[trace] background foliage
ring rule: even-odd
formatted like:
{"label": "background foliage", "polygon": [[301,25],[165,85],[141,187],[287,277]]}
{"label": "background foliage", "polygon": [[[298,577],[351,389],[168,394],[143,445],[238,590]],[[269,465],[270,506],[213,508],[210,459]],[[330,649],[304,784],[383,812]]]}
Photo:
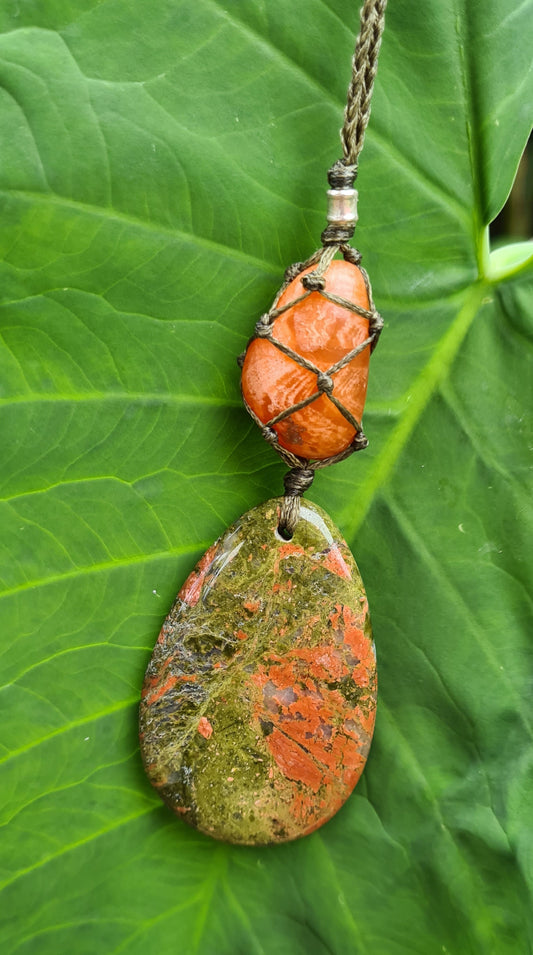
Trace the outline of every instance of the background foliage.
{"label": "background foliage", "polygon": [[532,520],[527,470],[533,288],[526,244],[489,255],[487,227],[506,199],[527,134],[531,106],[528,37],[532,2],[496,0],[391,0],[370,127],[359,173],[360,219],[357,236],[387,326],[373,362],[366,426],[371,448],[318,478],[310,496],[327,509],[348,537],[367,583],[381,668],[380,703],[375,743],[364,778],[344,809],[322,830],[296,844],[256,851],[216,844],[181,825],[156,799],[141,771],[136,738],[136,708],[144,667],[172,596],[204,548],[242,511],[281,491],[282,468],[241,410],[235,357],[281,280],[284,267],[314,250],[324,223],[324,172],[339,155],[338,137],[358,8],[346,0],[23,0],[4,0],[0,14],[2,265],[1,357],[1,743],[0,940],[3,953],[197,953],[201,955],[419,955],[529,952],[533,845],[532,653],[527,556]]}

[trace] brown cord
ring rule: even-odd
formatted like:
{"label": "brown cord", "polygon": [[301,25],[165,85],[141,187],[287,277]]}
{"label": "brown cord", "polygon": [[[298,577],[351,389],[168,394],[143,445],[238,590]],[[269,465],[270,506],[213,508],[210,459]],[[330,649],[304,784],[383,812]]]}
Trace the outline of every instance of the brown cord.
{"label": "brown cord", "polygon": [[[377,343],[383,322],[373,303],[370,284],[366,272],[361,269],[367,289],[370,306],[368,311],[352,303],[326,292],[324,275],[337,253],[341,252],[345,260],[359,266],[362,255],[348,244],[354,233],[354,224],[329,224],[321,235],[322,245],[307,261],[289,266],[285,273],[284,282],[277,294],[270,311],[261,318],[249,343],[257,337],[266,338],[277,348],[303,367],[317,375],[317,390],[305,400],[287,409],[265,424],[255,414],[243,397],[247,410],[262,432],[263,436],[291,468],[285,477],[285,494],[282,500],[278,530],[285,539],[291,538],[298,522],[301,496],[312,482],[315,470],[341,461],[356,451],[367,447],[368,443],[360,424],[335,396],[332,376],[368,346],[372,352]],[[329,300],[367,318],[369,322],[369,338],[325,372],[274,338],[271,327],[276,317],[317,291]],[[351,189],[357,175],[357,165],[370,115],[370,106],[384,24],[384,17],[387,0],[365,0],[360,13],[360,29],[352,62],[352,75],[349,87],[341,138],[344,156],[329,169],[328,180],[332,189]],[[312,461],[298,456],[280,446],[273,425],[321,397],[326,395],[355,429],[355,436],[350,446],[341,453],[322,460]],[[302,271],[312,266],[317,267],[301,279],[306,293],[278,309],[277,304],[284,290]],[[244,354],[238,357],[242,368]]]}
{"label": "brown cord", "polygon": [[292,538],[294,530],[298,522],[300,511],[301,496],[312,484],[314,477],[314,469],[292,468],[284,477],[285,495],[282,500],[279,518],[278,531],[283,538],[288,540]]}
{"label": "brown cord", "polygon": [[372,95],[382,37],[387,0],[365,0],[360,15],[360,31],[352,61],[352,78],[349,86],[344,124],[341,133],[345,163],[356,167],[359,155],[363,147],[365,132],[369,120]]}

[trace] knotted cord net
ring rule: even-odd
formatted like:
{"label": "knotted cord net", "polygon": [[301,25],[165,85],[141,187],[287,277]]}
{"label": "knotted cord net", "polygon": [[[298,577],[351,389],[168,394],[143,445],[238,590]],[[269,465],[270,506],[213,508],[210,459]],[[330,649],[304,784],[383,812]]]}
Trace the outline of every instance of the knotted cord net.
{"label": "knotted cord net", "polygon": [[[366,309],[357,304],[327,291],[325,278],[328,268],[337,254],[360,269],[361,253],[349,244],[355,229],[355,219],[351,222],[329,222],[321,237],[322,245],[304,262],[295,263],[286,270],[283,284],[279,290],[269,311],[260,318],[248,346],[256,337],[265,339],[300,366],[316,375],[316,390],[299,402],[286,408],[266,422],[261,421],[243,396],[245,407],[262,432],[263,436],[291,469],[284,478],[285,492],[280,515],[279,530],[283,537],[290,539],[298,521],[301,496],[313,481],[315,471],[343,460],[356,451],[366,448],[368,444],[361,425],[335,394],[335,375],[368,347],[373,352],[384,322],[373,304],[371,288],[367,273],[361,269],[367,291],[370,308]],[[357,174],[357,164],[370,114],[370,105],[383,29],[386,0],[366,0],[360,12],[360,30],[352,62],[352,71],[341,137],[343,156],[328,171],[328,180],[332,190],[351,190]],[[368,337],[357,345],[327,370],[322,370],[275,337],[273,327],[275,319],[316,292],[328,301],[368,320]],[[349,446],[339,453],[323,459],[304,458],[281,446],[274,426],[324,396],[333,404],[354,429],[355,435]],[[290,302],[279,306],[280,299],[291,282],[309,268],[313,269],[300,279],[306,292]],[[238,358],[242,368],[245,353]]]}

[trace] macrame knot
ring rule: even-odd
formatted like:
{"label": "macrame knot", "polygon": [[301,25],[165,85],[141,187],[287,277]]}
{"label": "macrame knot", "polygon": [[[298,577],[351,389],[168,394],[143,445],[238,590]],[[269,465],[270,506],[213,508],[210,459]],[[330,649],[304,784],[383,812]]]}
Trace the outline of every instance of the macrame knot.
{"label": "macrame knot", "polygon": [[372,337],[371,352],[373,352],[378,342],[384,323],[382,316],[378,312],[374,310],[369,321],[369,330]]}
{"label": "macrame knot", "polygon": [[269,322],[269,316],[266,314],[264,314],[255,325],[255,336],[259,338],[269,338],[271,334],[271,326]]}
{"label": "macrame knot", "polygon": [[289,283],[295,278],[299,275],[303,267],[303,263],[297,262],[288,266],[284,274],[284,279],[285,283]]}
{"label": "macrame knot", "polygon": [[355,436],[352,442],[352,446],[355,451],[367,449],[369,442],[363,431],[359,431]]}
{"label": "macrame knot", "polygon": [[355,225],[335,225],[329,224],[321,235],[321,241],[323,246],[339,245],[340,246],[346,244],[353,237],[355,230]]}
{"label": "macrame knot", "polygon": [[308,468],[294,467],[284,477],[285,494],[282,500],[279,515],[278,533],[285,540],[291,540],[298,522],[300,514],[300,498],[312,483],[314,478],[314,470]]}
{"label": "macrame knot", "polygon": [[362,256],[359,250],[348,245],[342,247],[342,253],[345,260],[359,267],[362,260]]}
{"label": "macrame knot", "polygon": [[264,439],[269,443],[273,445],[278,445],[278,438],[277,434],[274,429],[268,426],[263,426],[261,430]]}
{"label": "macrame knot", "polygon": [[327,173],[328,181],[332,189],[342,189],[351,188],[355,181],[357,174],[357,164],[352,164],[346,163],[342,160],[337,160]]}
{"label": "macrame knot", "polygon": [[328,374],[324,372],[320,372],[317,376],[317,385],[318,391],[322,393],[331,394],[334,387],[334,383],[332,378]]}
{"label": "macrame knot", "polygon": [[309,291],[323,291],[326,285],[325,278],[313,272],[303,276],[301,280],[302,285]]}
{"label": "macrame knot", "polygon": [[300,497],[312,485],[314,478],[315,471],[307,468],[293,468],[285,474],[284,479],[285,495],[288,497]]}

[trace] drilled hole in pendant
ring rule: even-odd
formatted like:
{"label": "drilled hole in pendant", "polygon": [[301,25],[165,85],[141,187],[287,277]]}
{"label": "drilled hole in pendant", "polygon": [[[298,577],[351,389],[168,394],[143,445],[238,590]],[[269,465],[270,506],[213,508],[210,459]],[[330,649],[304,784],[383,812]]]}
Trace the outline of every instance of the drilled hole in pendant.
{"label": "drilled hole in pendant", "polygon": [[283,525],[278,525],[276,532],[276,536],[287,542],[292,540],[293,534],[289,529],[289,528]]}

